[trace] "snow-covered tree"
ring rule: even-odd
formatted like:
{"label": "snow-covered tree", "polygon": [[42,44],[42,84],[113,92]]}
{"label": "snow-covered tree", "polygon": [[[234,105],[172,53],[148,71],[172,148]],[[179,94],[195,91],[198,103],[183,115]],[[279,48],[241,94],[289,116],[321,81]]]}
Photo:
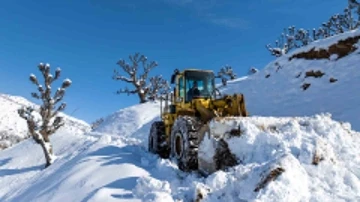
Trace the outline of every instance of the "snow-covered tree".
{"label": "snow-covered tree", "polygon": [[228,80],[233,80],[236,78],[236,74],[233,71],[232,67],[230,65],[226,65],[222,67],[219,72],[217,72],[216,78],[221,78],[222,82],[222,84],[225,86],[226,85]]}
{"label": "snow-covered tree", "polygon": [[279,57],[287,53],[291,50],[302,46],[307,45],[312,41],[309,31],[306,30],[302,28],[298,29],[297,30],[295,26],[291,26],[286,29],[285,28],[279,39],[275,41],[275,47],[272,47],[270,44],[266,45],[267,49],[269,50],[271,54],[277,57]]}
{"label": "snow-covered tree", "polygon": [[169,94],[171,89],[170,90],[170,86],[167,80],[163,79],[161,75],[157,75],[157,76],[152,77],[149,79],[150,83],[150,87],[149,91],[148,96],[147,96],[149,100],[153,100],[157,99],[161,96]]}
{"label": "snow-covered tree", "polygon": [[319,30],[313,29],[313,39],[315,40],[322,39],[348,31],[356,29],[360,27],[360,3],[359,3],[355,0],[348,0],[348,4],[346,8],[344,10],[342,14],[338,13],[331,16],[327,22],[323,22],[319,28],[317,29]]}
{"label": "snow-covered tree", "polygon": [[360,27],[360,4],[355,0],[348,0],[348,6],[344,10],[343,14],[336,14],[330,17],[330,18],[327,22],[323,22],[318,29],[313,29],[311,34],[309,30],[302,29],[302,28],[296,30],[295,26],[291,26],[284,30],[279,39],[275,41],[275,45],[274,47],[269,44],[265,46],[270,52],[273,56],[279,57],[287,53],[291,50],[307,45],[315,40],[322,39],[348,31],[356,29]]}
{"label": "snow-covered tree", "polygon": [[43,102],[38,110],[33,107],[24,107],[18,110],[18,113],[20,117],[24,118],[27,122],[28,129],[30,134],[37,144],[41,146],[45,155],[46,163],[46,167],[50,166],[53,162],[55,158],[53,152],[52,145],[50,142],[49,136],[55,133],[58,129],[64,125],[63,117],[59,116],[59,112],[63,111],[67,105],[64,102],[60,104],[65,94],[66,89],[72,84],[71,79],[65,79],[60,87],[55,91],[54,95],[52,95],[52,83],[57,80],[60,76],[61,69],[57,68],[55,72],[55,77],[50,72],[50,65],[41,63],[37,66],[42,74],[44,81],[44,86],[40,84],[37,78],[34,74],[30,74],[30,81],[37,86],[38,92],[31,93],[32,97]]}
{"label": "snow-covered tree", "polygon": [[[121,89],[116,93],[120,94],[123,93],[127,93],[128,95],[133,94],[137,94],[141,103],[147,102],[147,98],[153,96],[152,93],[161,91],[164,85],[152,85],[157,83],[158,79],[154,78],[153,77],[152,82],[148,77],[150,71],[158,65],[155,61],[148,63],[147,57],[138,53],[133,54],[135,55],[130,55],[129,57],[131,64],[126,63],[124,59],[119,60],[117,63],[122,71],[128,76],[124,76],[115,69],[114,72],[113,79],[122,81],[130,84],[134,87],[130,90],[127,86],[125,89]],[[142,72],[140,72],[139,63],[143,64],[142,65]],[[162,82],[162,78],[161,80],[160,84]]]}
{"label": "snow-covered tree", "polygon": [[355,0],[348,0],[348,5],[344,10],[342,14],[336,14],[330,17],[330,19],[322,24],[322,28],[326,30],[326,34],[324,38],[334,35],[342,33],[359,28],[360,24],[360,4]]}

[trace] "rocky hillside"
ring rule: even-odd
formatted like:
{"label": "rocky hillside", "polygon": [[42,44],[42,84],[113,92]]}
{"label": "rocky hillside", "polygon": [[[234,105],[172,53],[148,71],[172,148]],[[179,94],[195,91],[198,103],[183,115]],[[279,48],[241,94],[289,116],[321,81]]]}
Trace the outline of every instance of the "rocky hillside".
{"label": "rocky hillside", "polygon": [[324,112],[330,113],[335,120],[349,122],[354,129],[360,130],[360,116],[358,115],[360,111],[360,97],[358,91],[360,84],[360,73],[359,69],[360,59],[360,29],[349,32],[314,42],[307,46],[295,50],[271,62],[262,70],[244,79],[243,78],[229,82],[227,87],[222,91],[226,93],[232,93],[239,92],[244,93],[247,102],[247,106],[251,115],[272,116],[306,116]]}

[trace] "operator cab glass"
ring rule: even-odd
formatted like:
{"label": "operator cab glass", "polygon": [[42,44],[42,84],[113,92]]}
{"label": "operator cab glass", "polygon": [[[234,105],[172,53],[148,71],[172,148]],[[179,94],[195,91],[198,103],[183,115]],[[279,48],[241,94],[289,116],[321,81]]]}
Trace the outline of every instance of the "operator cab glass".
{"label": "operator cab glass", "polygon": [[[211,98],[213,94],[215,87],[214,78],[214,74],[211,72],[191,71],[186,71],[185,73],[185,102],[189,102],[190,101],[194,98]],[[182,96],[184,92],[180,92],[180,96]],[[196,88],[198,90],[193,90]]]}
{"label": "operator cab glass", "polygon": [[179,98],[180,96],[183,100],[185,98],[185,94],[184,87],[185,89],[184,82],[184,77],[180,77],[179,80],[179,88],[178,86],[179,90]]}

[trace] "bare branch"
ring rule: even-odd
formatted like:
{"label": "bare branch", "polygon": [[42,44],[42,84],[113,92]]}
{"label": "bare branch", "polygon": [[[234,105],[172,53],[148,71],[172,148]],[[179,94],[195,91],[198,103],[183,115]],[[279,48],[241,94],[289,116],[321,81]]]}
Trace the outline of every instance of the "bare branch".
{"label": "bare branch", "polygon": [[115,80],[119,80],[129,83],[133,83],[133,80],[129,78],[119,75],[119,73],[117,72],[114,73],[117,74],[113,76],[114,81]]}
{"label": "bare branch", "polygon": [[36,99],[40,99],[40,97],[37,93],[33,92],[32,94],[31,92],[31,96]]}
{"label": "bare branch", "polygon": [[149,91],[148,93],[148,97],[150,100],[154,100],[158,98],[159,96],[168,94],[170,91],[170,86],[167,80],[163,79],[161,75],[157,75],[159,76],[152,77],[149,79],[150,83],[150,86],[148,87]]}
{"label": "bare branch", "polygon": [[[223,66],[217,74],[216,78],[221,78],[222,83],[225,87],[227,83],[227,82],[229,79],[232,80],[236,78],[236,74],[233,71],[232,67],[230,65],[227,65]],[[227,78],[228,77],[230,78]]]}
{"label": "bare branch", "polygon": [[[122,59],[117,62],[120,67],[128,76],[121,75],[117,70],[114,70],[114,74],[112,78],[115,80],[123,81],[123,82],[132,84],[132,86],[136,88],[130,91],[128,88],[117,91],[117,94],[126,93],[129,95],[132,94],[138,94],[140,100],[140,104],[146,102],[146,98],[150,90],[148,85],[149,79],[148,81],[148,76],[151,70],[157,66],[157,63],[154,61],[148,63],[148,59],[144,55],[140,55],[138,52],[133,55],[129,55],[130,64],[128,64]],[[139,67],[139,63],[142,63],[142,73]]]}
{"label": "bare branch", "polygon": [[52,82],[56,80],[60,77],[61,71],[60,67],[58,67],[55,72],[55,76],[52,81]]}
{"label": "bare branch", "polygon": [[127,88],[123,89],[121,89],[116,92],[118,94],[127,93],[128,95],[133,94],[139,93],[137,92],[139,91],[135,89],[131,90]]}
{"label": "bare branch", "polygon": [[30,74],[30,81],[36,85],[38,86],[39,84],[37,79],[35,75],[34,74]]}

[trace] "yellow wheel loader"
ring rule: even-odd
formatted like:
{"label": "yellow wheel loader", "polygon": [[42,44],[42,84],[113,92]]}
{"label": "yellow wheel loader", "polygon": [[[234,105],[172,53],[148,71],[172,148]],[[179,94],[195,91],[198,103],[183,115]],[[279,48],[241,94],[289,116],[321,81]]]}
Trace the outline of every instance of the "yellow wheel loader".
{"label": "yellow wheel loader", "polygon": [[221,153],[210,160],[203,155],[199,155],[199,151],[206,148],[199,148],[205,135],[211,134],[209,123],[212,119],[218,119],[224,117],[231,117],[248,116],[246,109],[244,97],[242,94],[226,95],[222,95],[215,85],[215,76],[212,71],[195,69],[187,69],[181,72],[177,68],[171,78],[171,82],[174,86],[173,92],[160,100],[160,108],[161,120],[153,123],[150,130],[148,142],[148,148],[150,152],[157,154],[163,158],[169,158],[175,162],[181,171],[191,171],[196,170],[205,172],[218,170],[234,164],[235,158],[222,143],[227,143],[219,141],[217,150],[223,150]]}

